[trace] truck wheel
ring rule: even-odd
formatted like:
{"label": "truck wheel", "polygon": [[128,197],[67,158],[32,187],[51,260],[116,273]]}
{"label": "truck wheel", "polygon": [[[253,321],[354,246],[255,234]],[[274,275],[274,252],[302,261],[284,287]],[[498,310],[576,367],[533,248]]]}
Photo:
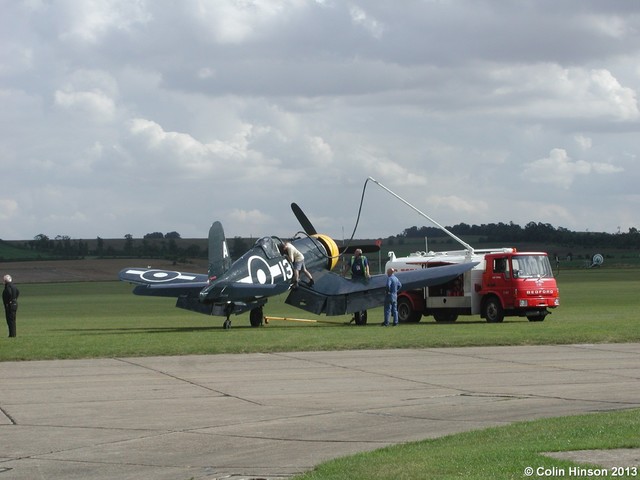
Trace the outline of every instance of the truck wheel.
{"label": "truck wheel", "polygon": [[433,315],[434,318],[437,323],[452,323],[456,321],[458,317],[458,315],[454,313],[448,312],[434,312]]}
{"label": "truck wheel", "polygon": [[398,316],[399,322],[404,323],[415,323],[419,322],[422,316],[421,312],[414,311],[411,302],[408,298],[403,297],[398,299]]}
{"label": "truck wheel", "polygon": [[498,323],[502,322],[504,318],[504,314],[502,306],[498,298],[494,297],[489,297],[484,304],[484,317],[488,323]]}

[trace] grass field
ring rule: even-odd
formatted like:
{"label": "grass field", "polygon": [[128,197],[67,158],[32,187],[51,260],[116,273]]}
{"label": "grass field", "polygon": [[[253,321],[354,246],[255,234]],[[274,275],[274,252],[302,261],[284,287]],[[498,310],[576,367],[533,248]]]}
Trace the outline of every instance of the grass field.
{"label": "grass field", "polygon": [[369,325],[365,327],[348,326],[349,316],[335,317],[315,316],[283,304],[284,297],[271,298],[264,310],[266,315],[313,319],[324,323],[273,322],[261,328],[250,328],[247,314],[234,317],[232,330],[222,330],[222,317],[210,317],[174,308],[174,299],[133,296],[130,285],[118,282],[100,282],[22,285],[18,321],[18,337],[14,339],[0,338],[0,361],[126,356],[174,355],[344,349],[417,348],[448,346],[595,343],[640,341],[639,306],[640,270],[636,269],[563,270],[558,278],[562,304],[543,322],[530,322],[522,318],[506,318],[502,324],[488,324],[478,317],[461,317],[455,324],[437,324],[429,317],[416,324],[406,324],[394,329],[376,328],[382,318],[381,308],[369,311]]}
{"label": "grass field", "polygon": [[[625,411],[583,415],[516,423],[508,426],[479,430],[428,440],[392,446],[368,453],[359,454],[326,462],[307,474],[296,477],[296,480],[350,480],[355,478],[372,480],[393,479],[465,479],[470,480],[542,478],[572,478],[609,477],[633,479],[640,475],[639,468],[619,469],[615,473],[584,475],[570,474],[570,469],[575,463],[543,456],[541,452],[556,452],[582,450],[626,448],[640,448],[640,413],[637,409]],[[540,475],[534,474],[541,467],[549,473]],[[525,474],[527,467],[533,468],[534,475]]]}

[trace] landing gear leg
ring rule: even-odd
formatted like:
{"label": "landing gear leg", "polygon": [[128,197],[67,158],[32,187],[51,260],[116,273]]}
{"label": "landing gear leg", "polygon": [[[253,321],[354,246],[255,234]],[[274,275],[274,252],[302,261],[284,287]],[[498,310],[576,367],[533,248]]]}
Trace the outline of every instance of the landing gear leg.
{"label": "landing gear leg", "polygon": [[226,319],[223,324],[223,329],[227,330],[231,328],[231,323],[230,316],[234,309],[234,304],[232,303],[228,303],[225,307],[225,311]]}

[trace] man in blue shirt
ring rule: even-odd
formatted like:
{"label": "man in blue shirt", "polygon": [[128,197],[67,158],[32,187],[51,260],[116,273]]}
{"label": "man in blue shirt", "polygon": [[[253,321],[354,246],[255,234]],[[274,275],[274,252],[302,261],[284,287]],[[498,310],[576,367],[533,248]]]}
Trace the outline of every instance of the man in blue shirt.
{"label": "man in blue shirt", "polygon": [[388,279],[387,277],[386,293],[384,305],[384,321],[381,326],[388,326],[391,314],[393,314],[393,324],[395,327],[398,323],[397,298],[398,293],[402,286],[402,285],[398,278],[394,275],[395,269],[389,268],[387,271]]}

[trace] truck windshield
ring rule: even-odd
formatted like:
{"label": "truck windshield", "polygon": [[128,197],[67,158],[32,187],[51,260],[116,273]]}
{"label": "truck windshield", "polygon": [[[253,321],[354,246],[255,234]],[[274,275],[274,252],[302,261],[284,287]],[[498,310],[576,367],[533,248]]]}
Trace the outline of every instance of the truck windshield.
{"label": "truck windshield", "polygon": [[512,258],[513,273],[515,278],[536,278],[541,277],[545,278],[554,277],[547,255],[519,255]]}

